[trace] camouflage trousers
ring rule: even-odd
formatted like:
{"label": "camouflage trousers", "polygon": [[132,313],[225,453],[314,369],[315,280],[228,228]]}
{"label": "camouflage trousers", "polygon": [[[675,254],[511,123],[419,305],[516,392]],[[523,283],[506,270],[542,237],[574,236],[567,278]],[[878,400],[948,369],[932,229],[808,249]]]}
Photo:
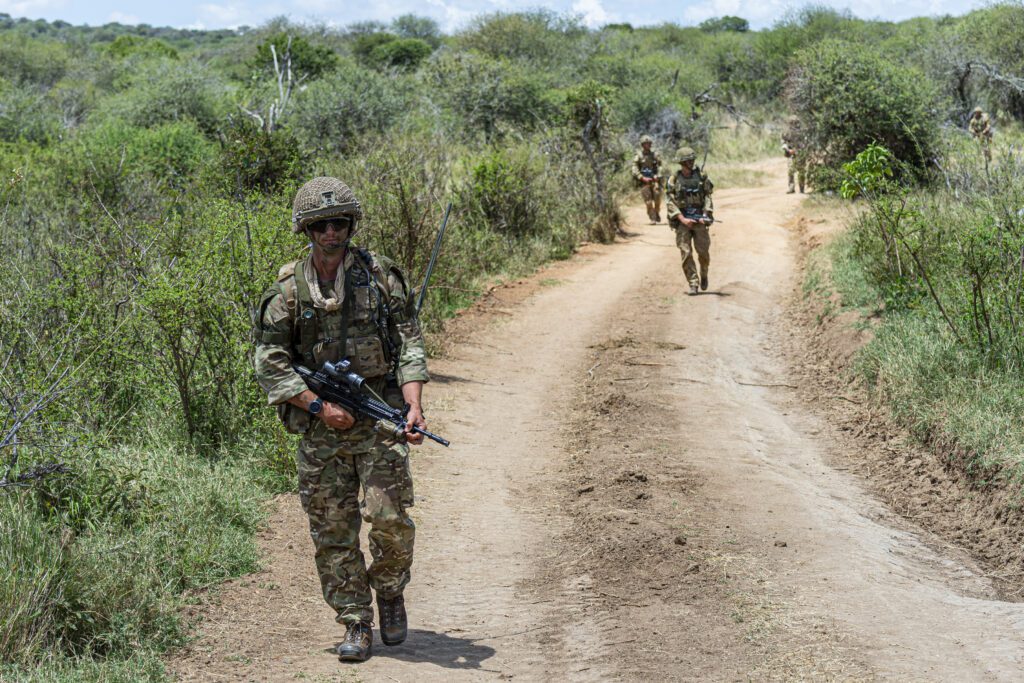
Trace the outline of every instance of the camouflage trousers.
{"label": "camouflage trousers", "polygon": [[[371,588],[385,598],[401,593],[409,581],[416,527],[405,510],[413,504],[413,491],[408,459],[408,447],[374,433],[370,423],[362,421],[346,432],[336,432],[315,419],[313,425],[303,438],[297,452],[297,462],[300,498],[309,519],[310,531],[315,547],[315,560],[326,602],[336,611],[338,622],[373,621]],[[367,571],[360,546],[359,533],[363,519],[372,526],[368,535],[372,564]],[[359,499],[360,487],[364,495]]]}
{"label": "camouflage trousers", "polygon": [[800,192],[803,193],[805,188],[805,165],[803,161],[791,156],[789,162],[787,176],[789,192],[795,192],[794,178],[796,178],[799,185]]}
{"label": "camouflage trousers", "polygon": [[646,183],[641,186],[640,192],[645,204],[648,216],[651,221],[659,221],[661,204],[662,192],[660,182],[654,182],[652,183]]}
{"label": "camouflage trousers", "polygon": [[693,256],[693,251],[696,250],[700,266],[700,272],[707,276],[710,260],[709,250],[711,241],[709,227],[700,223],[693,227],[685,227],[674,221],[672,225],[676,234],[676,245],[680,249],[682,260],[682,268],[686,279],[690,285],[698,285],[700,278]]}

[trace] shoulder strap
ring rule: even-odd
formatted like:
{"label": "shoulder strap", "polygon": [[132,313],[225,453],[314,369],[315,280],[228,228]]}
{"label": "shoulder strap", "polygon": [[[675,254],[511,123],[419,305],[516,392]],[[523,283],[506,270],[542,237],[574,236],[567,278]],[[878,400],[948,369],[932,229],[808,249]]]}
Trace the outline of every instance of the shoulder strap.
{"label": "shoulder strap", "polygon": [[358,247],[353,249],[358,257],[377,280],[380,290],[390,303],[391,295],[389,286],[387,269],[383,259],[375,255],[370,251],[364,248]]}
{"label": "shoulder strap", "polygon": [[293,311],[296,335],[298,342],[296,346],[304,362],[308,365],[312,365],[313,361],[312,351],[317,342],[319,334],[319,318],[314,306],[302,261],[291,263],[295,296]]}

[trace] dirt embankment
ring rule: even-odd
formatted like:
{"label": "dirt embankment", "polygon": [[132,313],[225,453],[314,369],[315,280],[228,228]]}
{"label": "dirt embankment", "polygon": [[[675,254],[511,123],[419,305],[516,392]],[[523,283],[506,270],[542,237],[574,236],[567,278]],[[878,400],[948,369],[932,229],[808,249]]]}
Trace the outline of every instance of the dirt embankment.
{"label": "dirt embankment", "polygon": [[[842,443],[842,464],[864,476],[875,494],[902,517],[934,533],[936,538],[969,551],[1004,599],[1019,601],[1024,597],[1024,513],[1015,494],[1003,487],[971,476],[962,468],[963,456],[954,445],[939,443],[922,446],[888,416],[887,410],[869,395],[868,389],[854,378],[852,366],[856,351],[871,340],[871,328],[878,318],[860,311],[842,309],[840,296],[833,292],[827,296],[794,294],[788,318],[797,323],[788,335],[793,351],[791,362],[792,372],[801,378],[802,394],[808,402],[822,407],[830,423],[839,427],[835,438]],[[805,257],[826,245],[843,230],[851,216],[835,208],[821,205],[802,208],[791,224]]]}
{"label": "dirt embankment", "polygon": [[409,641],[392,649],[377,645],[373,659],[357,666],[340,665],[330,651],[342,635],[320,595],[305,520],[295,496],[282,496],[263,540],[266,568],[205,597],[196,642],[168,663],[181,680],[219,681],[686,680],[1018,680],[1024,658],[1024,606],[998,601],[991,579],[967,555],[893,513],[849,469],[861,456],[859,443],[847,441],[845,417],[824,408],[812,375],[825,369],[792,361],[801,334],[785,308],[799,280],[799,252],[792,225],[801,197],[783,194],[784,164],[759,164],[774,184],[717,191],[710,289],[697,297],[686,296],[672,233],[663,225],[648,225],[639,207],[626,215],[633,236],[616,245],[592,246],[514,287],[500,288],[453,327],[449,355],[434,363],[426,397],[430,423],[453,442],[450,450],[426,446],[415,451],[417,550],[407,601],[411,626]]}

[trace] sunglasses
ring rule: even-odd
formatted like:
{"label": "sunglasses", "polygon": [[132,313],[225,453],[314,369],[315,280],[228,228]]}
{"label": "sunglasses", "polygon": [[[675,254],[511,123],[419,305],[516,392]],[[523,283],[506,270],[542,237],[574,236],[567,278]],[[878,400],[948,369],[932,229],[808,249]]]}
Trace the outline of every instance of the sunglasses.
{"label": "sunglasses", "polygon": [[310,231],[317,233],[325,233],[329,228],[334,230],[334,232],[338,233],[351,228],[353,224],[353,220],[351,216],[341,216],[318,221],[311,223],[307,226]]}

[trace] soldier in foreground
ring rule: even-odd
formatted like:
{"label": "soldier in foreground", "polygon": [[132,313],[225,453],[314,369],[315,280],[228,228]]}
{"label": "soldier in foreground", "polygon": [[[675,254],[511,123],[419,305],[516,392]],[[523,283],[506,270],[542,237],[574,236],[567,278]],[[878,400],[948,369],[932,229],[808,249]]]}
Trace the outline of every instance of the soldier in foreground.
{"label": "soldier in foreground", "polygon": [[993,134],[989,117],[980,107],[976,107],[972,112],[971,116],[968,123],[968,128],[973,137],[978,141],[981,146],[986,162],[991,162],[991,143]]}
{"label": "soldier in foreground", "polygon": [[[669,178],[666,190],[669,226],[676,232],[676,243],[681,252],[683,273],[689,284],[689,295],[698,295],[698,285],[701,290],[707,290],[710,258],[710,225],[714,222],[712,197],[713,185],[700,169],[695,168],[695,151],[688,146],[677,150],[677,159],[681,165],[681,169]],[[699,274],[693,258],[696,249],[700,266]]]}
{"label": "soldier in foreground", "polygon": [[798,181],[800,194],[805,192],[805,161],[803,156],[800,152],[800,141],[799,118],[794,115],[787,118],[787,127],[782,136],[782,148],[785,156],[789,161],[787,174],[788,186],[787,195],[795,192],[794,178]]}
{"label": "soldier in foreground", "polygon": [[648,135],[642,135],[641,140],[641,148],[636,154],[632,163],[632,175],[645,203],[649,219],[653,223],[660,223],[660,214],[662,190],[660,170],[661,164],[660,156],[652,150],[653,139]]}
{"label": "soldier in foreground", "polygon": [[[293,231],[309,239],[312,251],[305,259],[284,265],[261,301],[256,322],[256,376],[289,431],[303,434],[296,456],[301,504],[308,515],[324,597],[347,630],[337,652],[341,661],[363,661],[371,654],[373,617],[371,587],[376,594],[381,639],[387,646],[402,643],[408,633],[403,591],[410,579],[415,527],[406,510],[414,504],[407,444],[421,444],[423,436],[410,431],[413,425],[425,428],[421,404],[422,385],[428,380],[423,340],[406,280],[394,263],[349,243],[363,215],[360,204],[348,186],[335,178],[316,177],[301,187],[293,203]],[[404,440],[374,431],[371,420],[357,420],[342,407],[318,398],[292,367],[293,363],[315,368],[347,358],[377,393],[386,396],[391,404],[404,402],[410,406]],[[361,519],[370,523],[369,544],[373,562],[367,571],[359,544]]]}

